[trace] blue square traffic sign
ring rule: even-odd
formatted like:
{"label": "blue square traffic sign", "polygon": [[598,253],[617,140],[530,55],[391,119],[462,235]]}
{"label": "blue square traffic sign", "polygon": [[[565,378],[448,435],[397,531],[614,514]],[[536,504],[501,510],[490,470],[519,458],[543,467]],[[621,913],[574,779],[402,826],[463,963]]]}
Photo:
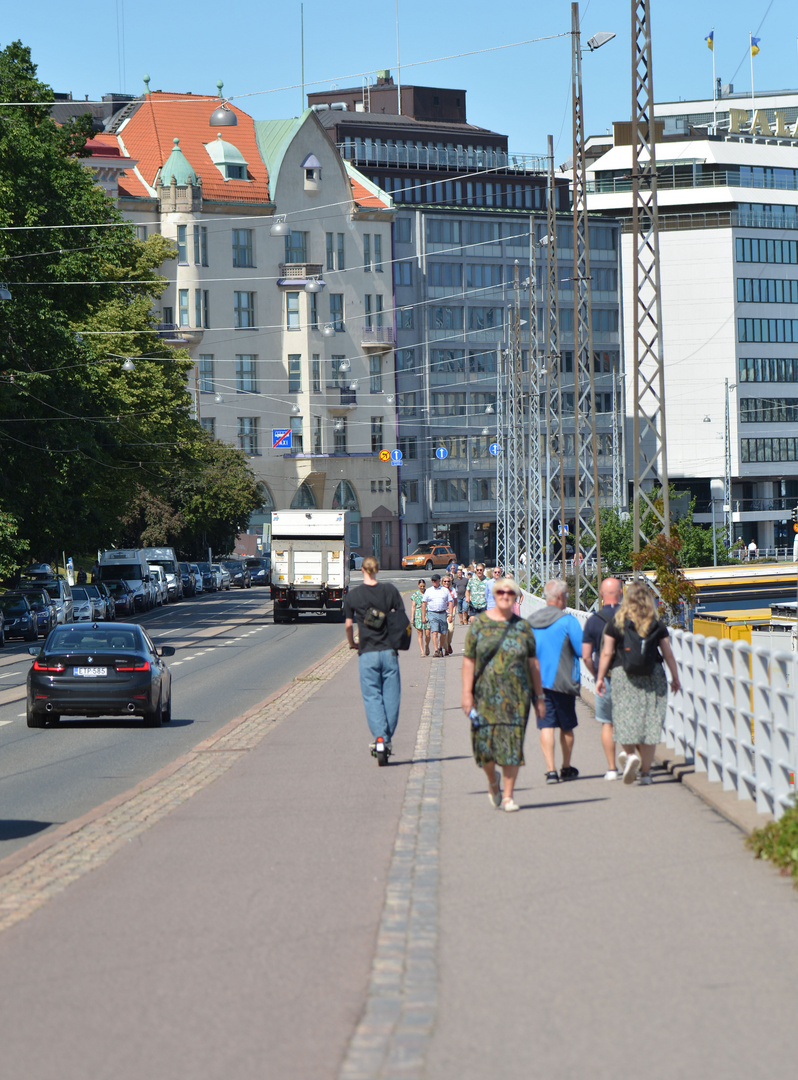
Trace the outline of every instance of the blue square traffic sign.
{"label": "blue square traffic sign", "polygon": [[272,445],[273,448],[291,449],[291,428],[287,429],[272,429],[272,436],[273,440]]}

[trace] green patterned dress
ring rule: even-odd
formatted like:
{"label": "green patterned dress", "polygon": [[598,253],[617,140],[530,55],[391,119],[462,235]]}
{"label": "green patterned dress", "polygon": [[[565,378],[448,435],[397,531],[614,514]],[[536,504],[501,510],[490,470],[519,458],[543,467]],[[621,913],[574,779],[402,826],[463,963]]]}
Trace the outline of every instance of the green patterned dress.
{"label": "green patterned dress", "polygon": [[479,677],[474,690],[475,708],[480,717],[480,726],[472,729],[472,747],[476,763],[480,767],[492,761],[500,765],[524,765],[523,743],[532,697],[532,688],[528,660],[536,655],[534,634],[527,621],[512,614],[510,628],[491,662],[483,669],[485,656],[490,656],[506,629],[505,621],[496,621],[483,612],[469,627],[465,641],[465,656],[475,660],[475,672]]}
{"label": "green patterned dress", "polygon": [[425,595],[420,590],[416,590],[411,596],[411,604],[415,601],[414,622],[414,627],[418,630],[426,630],[430,629],[430,623],[422,618],[422,603]]}

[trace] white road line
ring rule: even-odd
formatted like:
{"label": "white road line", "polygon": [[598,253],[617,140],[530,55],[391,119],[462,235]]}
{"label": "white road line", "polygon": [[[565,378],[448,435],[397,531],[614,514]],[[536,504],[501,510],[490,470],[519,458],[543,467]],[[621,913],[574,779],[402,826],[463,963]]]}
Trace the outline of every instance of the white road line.
{"label": "white road line", "polygon": [[170,669],[171,668],[176,666],[180,666],[183,662],[184,661],[174,661],[169,664]]}
{"label": "white road line", "polygon": [[9,672],[8,674],[0,675],[0,678],[4,679],[10,677],[14,675],[20,675],[23,673],[20,671],[15,671],[13,672]]}
{"label": "white road line", "polygon": [[[0,720],[0,726],[4,726],[13,723],[13,721],[11,720]],[[21,714],[23,716],[27,714]]]}

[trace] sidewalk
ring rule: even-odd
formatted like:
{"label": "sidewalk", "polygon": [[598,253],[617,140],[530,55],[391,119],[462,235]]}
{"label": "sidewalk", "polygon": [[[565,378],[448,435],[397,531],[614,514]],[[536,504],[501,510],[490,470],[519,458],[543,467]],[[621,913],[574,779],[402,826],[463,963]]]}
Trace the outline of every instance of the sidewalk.
{"label": "sidewalk", "polygon": [[[582,774],[577,782],[546,787],[534,728],[530,729],[516,797],[523,810],[511,816],[491,809],[470,753],[467,722],[459,709],[462,632],[458,627],[453,658],[420,660],[414,646],[402,657],[403,707],[391,768],[379,769],[370,757],[354,654],[340,653],[291,690],[293,701],[277,702],[196,755],[192,769],[216,769],[214,782],[181,796],[165,780],[152,791],[152,820],[142,791],[135,815],[127,803],[112,809],[115,840],[98,858],[109,829],[97,822],[90,844],[74,833],[60,862],[47,853],[28,889],[48,892],[47,862],[73,881],[56,880],[50,901],[0,933],[0,1005],[5,1073],[33,1080],[136,1080],[145,1075],[180,1080],[416,1078],[463,1080],[521,1076],[564,1078],[719,1076],[732,1079],[792,1073],[798,898],[791,885],[744,850],[740,833],[663,772],[648,789],[607,782],[593,713],[581,707],[574,762]],[[0,911],[11,903],[0,876]]]}

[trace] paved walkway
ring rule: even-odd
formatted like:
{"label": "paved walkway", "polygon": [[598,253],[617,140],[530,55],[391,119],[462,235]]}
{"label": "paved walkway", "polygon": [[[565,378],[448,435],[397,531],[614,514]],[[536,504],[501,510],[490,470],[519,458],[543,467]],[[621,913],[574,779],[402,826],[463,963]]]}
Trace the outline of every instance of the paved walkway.
{"label": "paved walkway", "polygon": [[575,758],[580,780],[547,788],[534,730],[530,730],[514,816],[492,810],[469,750],[467,722],[459,710],[459,654],[442,662],[403,655],[403,712],[392,767],[379,770],[369,755],[355,664],[343,650],[285,693],[157,777],[152,784],[13,868],[0,864],[0,906],[7,927],[0,935],[0,1009],[4,1073],[33,1080],[140,1080],[141,1075],[195,1080],[413,1078],[463,1080],[518,1076],[573,1078],[694,1076],[736,1078],[793,1074],[798,896],[787,881],[746,853],[739,832],[664,773],[647,789],[605,782],[597,727],[588,709],[581,710]]}

